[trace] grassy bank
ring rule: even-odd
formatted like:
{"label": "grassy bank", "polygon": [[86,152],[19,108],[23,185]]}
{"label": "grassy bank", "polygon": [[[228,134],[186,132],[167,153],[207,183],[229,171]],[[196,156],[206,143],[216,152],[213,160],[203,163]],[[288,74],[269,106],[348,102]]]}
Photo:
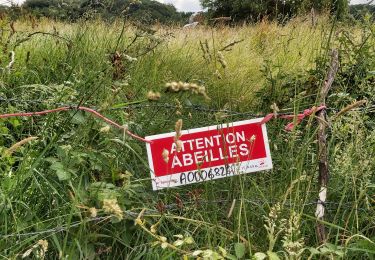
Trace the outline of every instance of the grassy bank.
{"label": "grassy bank", "polygon": [[[2,114],[22,111],[37,111],[78,104],[94,108],[138,135],[143,136],[174,131],[175,122],[181,118],[185,129],[247,119],[273,111],[270,107],[275,102],[282,112],[294,113],[316,105],[316,96],[324,81],[332,48],[338,48],[340,55],[340,69],[328,99],[329,113],[331,118],[346,106],[360,100],[368,100],[367,104],[329,121],[328,147],[331,176],[328,190],[326,222],[329,238],[326,244],[319,245],[315,231],[315,212],[318,195],[317,126],[314,116],[290,132],[284,131],[285,120],[273,120],[267,125],[274,167],[272,171],[244,175],[157,192],[152,191],[144,143],[135,140],[86,113],[74,111],[48,115],[41,117],[0,119],[1,178],[0,185],[0,255],[5,258],[36,257],[76,259],[81,258],[175,259],[184,257],[235,258],[305,259],[325,256],[332,258],[369,258],[375,253],[374,184],[375,157],[374,112],[375,29],[373,24],[349,25],[335,24],[322,17],[314,28],[308,19],[298,18],[283,26],[267,22],[235,28],[200,28],[193,30],[159,27],[149,28],[118,22],[112,24],[96,21],[63,24],[47,20],[38,21],[33,29],[29,21],[20,21],[11,26],[9,20],[2,20],[2,41],[0,102]],[[165,84],[174,81],[189,82],[204,86],[209,99],[191,92],[165,93]],[[161,98],[151,102],[147,96],[148,91],[161,92]],[[39,138],[22,144],[16,143],[31,136]],[[15,55],[13,64],[10,53],[13,49]]]}

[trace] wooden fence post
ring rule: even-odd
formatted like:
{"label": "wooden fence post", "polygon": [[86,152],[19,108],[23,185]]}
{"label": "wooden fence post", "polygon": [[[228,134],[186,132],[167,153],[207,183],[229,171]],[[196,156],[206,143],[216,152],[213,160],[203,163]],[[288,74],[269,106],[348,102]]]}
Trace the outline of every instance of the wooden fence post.
{"label": "wooden fence post", "polygon": [[[325,213],[325,205],[327,194],[328,183],[329,177],[328,158],[327,147],[326,135],[327,117],[326,110],[324,109],[317,113],[318,123],[318,132],[317,136],[318,142],[319,175],[318,179],[318,183],[320,188],[319,193],[319,199],[317,203],[317,206],[315,215],[317,219],[316,232],[318,237],[319,243],[324,243],[327,237],[325,227],[321,221],[325,220],[324,219]],[[319,99],[320,105],[326,105],[326,98],[331,87],[339,67],[338,56],[338,52],[335,48],[332,52],[330,67],[327,74],[324,84],[321,89],[319,95]]]}

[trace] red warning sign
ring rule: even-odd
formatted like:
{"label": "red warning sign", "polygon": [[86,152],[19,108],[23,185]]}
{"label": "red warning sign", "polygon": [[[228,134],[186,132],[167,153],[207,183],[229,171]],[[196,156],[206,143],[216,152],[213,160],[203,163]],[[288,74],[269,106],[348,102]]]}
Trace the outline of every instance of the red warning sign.
{"label": "red warning sign", "polygon": [[153,142],[147,144],[147,150],[153,188],[155,190],[217,179],[247,173],[272,169],[272,164],[266,128],[265,124],[261,125],[262,118],[255,119],[182,131],[179,144],[175,143],[175,132],[145,137],[146,139]]}

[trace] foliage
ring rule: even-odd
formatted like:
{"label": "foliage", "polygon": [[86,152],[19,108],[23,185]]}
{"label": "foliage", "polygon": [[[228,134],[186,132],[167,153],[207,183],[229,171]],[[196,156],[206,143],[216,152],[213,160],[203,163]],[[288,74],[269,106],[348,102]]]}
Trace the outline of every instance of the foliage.
{"label": "foliage", "polygon": [[370,5],[362,5],[358,4],[360,5],[351,5],[350,8],[350,14],[356,19],[361,19],[364,17],[372,17],[373,20],[375,16],[375,6],[374,4]]}
{"label": "foliage", "polygon": [[276,19],[280,21],[301,14],[309,13],[312,7],[319,12],[329,10],[336,14],[339,19],[343,19],[347,17],[349,2],[346,0],[335,0],[313,1],[297,0],[289,1],[275,1],[271,0],[259,1],[244,0],[246,1],[234,0],[227,1],[221,0],[201,0],[201,5],[207,8],[212,17],[225,16],[231,16],[236,21],[241,21],[245,20],[252,21],[258,21],[264,18],[272,19]]}
{"label": "foliage", "polygon": [[117,17],[125,17],[146,23],[153,23],[157,22],[164,23],[179,23],[187,19],[188,14],[179,13],[173,5],[163,4],[159,2],[150,0],[139,1],[125,0],[98,1],[84,0],[71,0],[68,2],[61,2],[57,0],[52,1],[46,0],[26,0],[23,5],[25,9],[31,12],[38,17],[43,16],[56,19],[69,20],[76,20],[79,18],[88,18],[99,15],[103,18],[108,19],[114,19]]}
{"label": "foliage", "polygon": [[[315,26],[306,17],[294,18],[283,26],[265,20],[254,25],[229,28],[198,28],[188,31],[166,27],[155,27],[130,24],[123,21],[80,20],[71,24],[30,17],[14,22],[8,17],[1,18],[0,65],[0,105],[3,113],[51,109],[56,107],[81,105],[92,107],[140,136],[174,131],[176,120],[183,119],[185,129],[249,119],[251,114],[272,112],[271,105],[291,114],[316,105],[315,99],[327,71],[330,49],[338,48],[340,55],[340,70],[327,100],[330,130],[327,136],[331,177],[329,182],[325,224],[328,234],[328,241],[321,246],[316,239],[314,214],[319,191],[317,184],[316,125],[314,116],[304,120],[292,133],[284,130],[285,123],[282,119],[270,121],[267,127],[274,167],[272,171],[237,176],[225,179],[155,192],[151,188],[145,145],[85,113],[74,111],[41,116],[0,119],[0,256],[8,258],[34,257],[78,259],[110,258],[151,259],[201,258],[212,259],[267,259],[371,258],[374,253],[374,141],[374,25],[369,18],[365,23],[351,25],[333,24],[326,17],[320,16]],[[188,82],[193,86],[204,86],[209,99],[190,91],[166,93],[166,82]],[[361,99],[368,99],[366,105],[337,116],[339,111]],[[147,95],[150,91],[163,93],[153,101],[149,101]]]}

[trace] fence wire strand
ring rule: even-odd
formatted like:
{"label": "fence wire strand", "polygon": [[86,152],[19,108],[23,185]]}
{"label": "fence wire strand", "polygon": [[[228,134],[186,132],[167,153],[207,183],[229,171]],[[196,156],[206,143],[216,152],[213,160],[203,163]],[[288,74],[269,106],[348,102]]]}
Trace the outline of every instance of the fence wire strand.
{"label": "fence wire strand", "polygon": [[[225,109],[217,109],[204,106],[196,104],[186,105],[179,105],[168,103],[159,103],[150,102],[146,103],[139,103],[129,104],[119,107],[114,107],[103,110],[111,111],[133,109],[172,109],[176,110],[181,109],[192,110],[197,112],[206,113],[223,113],[226,117],[235,116],[261,117],[265,117],[268,113],[241,112],[233,110]],[[69,103],[51,102],[48,100],[28,100],[13,98],[8,98],[10,99],[0,97],[0,102],[10,103],[39,104],[46,104],[50,105],[59,106],[77,107],[80,105],[73,103]],[[313,107],[316,104],[311,104],[302,109],[296,112],[294,107],[280,109],[280,112],[276,113],[279,115],[287,115],[291,113],[302,113],[305,109]],[[356,112],[364,112],[371,113],[375,112],[375,104],[369,104],[367,107],[356,108],[349,111]],[[333,108],[328,107],[326,110],[336,113],[340,111],[339,109]],[[91,109],[100,110],[98,107],[90,105],[85,105],[90,107]]]}

